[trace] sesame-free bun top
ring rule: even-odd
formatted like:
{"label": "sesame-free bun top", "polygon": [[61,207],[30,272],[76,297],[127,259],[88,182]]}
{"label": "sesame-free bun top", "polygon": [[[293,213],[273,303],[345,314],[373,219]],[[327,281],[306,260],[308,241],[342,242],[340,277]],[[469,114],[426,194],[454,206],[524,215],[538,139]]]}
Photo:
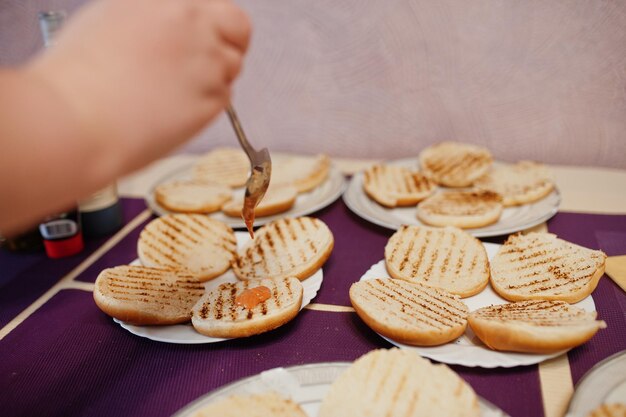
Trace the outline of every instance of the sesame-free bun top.
{"label": "sesame-free bun top", "polygon": [[170,214],[159,217],[147,224],[141,233],[138,242],[138,255],[143,265],[148,266],[175,269],[184,269],[202,281],[206,281],[216,277],[228,270],[235,258],[236,250],[236,240],[233,230],[224,223],[201,214]]}
{"label": "sesame-free bun top", "polygon": [[331,386],[321,405],[318,417],[404,416],[409,417],[438,416],[455,417],[479,417],[480,413],[477,396],[470,385],[444,364],[434,365],[411,350],[393,348],[373,350],[357,359],[346,371],[339,376]]}
{"label": "sesame-free bun top", "polygon": [[597,285],[604,272],[606,256],[602,251],[589,249],[558,238],[553,234],[545,233],[511,234],[491,261],[491,285],[498,294],[510,301],[533,300],[559,300],[575,303],[590,295]]}
{"label": "sesame-free bun top", "polygon": [[363,184],[363,189],[368,196],[383,206],[387,207],[414,206],[420,201],[432,194],[436,188],[436,184],[417,171],[412,171],[408,168],[395,165],[375,164],[364,171]]}
{"label": "sesame-free bun top", "polygon": [[458,228],[436,228],[424,226],[410,226],[404,225],[393,234],[385,247],[385,263],[387,271],[392,277],[437,287],[462,297],[467,297],[477,294],[485,288],[489,279],[489,262],[485,248],[479,240]]}
{"label": "sesame-free bun top", "polygon": [[427,176],[434,180],[437,184],[449,187],[466,187],[471,185],[488,171],[492,164],[493,160],[491,153],[488,149],[474,145],[460,142],[446,141],[429,146],[420,152],[419,157],[420,169]]}

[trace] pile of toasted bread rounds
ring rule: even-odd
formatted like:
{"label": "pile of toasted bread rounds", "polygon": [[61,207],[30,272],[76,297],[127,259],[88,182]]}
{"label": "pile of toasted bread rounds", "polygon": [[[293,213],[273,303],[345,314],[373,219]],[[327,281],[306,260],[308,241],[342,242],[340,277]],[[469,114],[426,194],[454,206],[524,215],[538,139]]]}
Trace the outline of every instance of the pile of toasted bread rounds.
{"label": "pile of toasted bread rounds", "polygon": [[[250,163],[243,150],[234,148],[217,148],[200,157],[193,165],[189,174],[189,178],[168,180],[157,185],[154,190],[154,198],[161,207],[172,213],[195,213],[208,214],[221,211],[227,217],[240,218],[243,206],[243,189],[250,171]],[[299,195],[312,191],[321,185],[328,177],[330,169],[330,158],[321,154],[316,156],[272,155],[272,171],[270,185],[264,197],[255,210],[255,217],[259,218],[286,212],[294,206]]]}
{"label": "pile of toasted bread rounds", "polygon": [[[468,324],[486,346],[496,350],[536,353],[551,353],[577,346],[589,340],[606,323],[596,320],[596,314],[570,304],[580,301],[592,293],[604,271],[606,255],[602,251],[588,249],[563,240],[550,233],[513,234],[509,237],[490,262],[484,247],[478,240],[459,228],[437,228],[426,226],[404,226],[391,236],[385,248],[385,265],[390,278],[363,280],[352,285],[350,292],[350,299],[358,315],[374,330],[384,336],[401,343],[422,346],[440,345],[454,340],[463,334]],[[490,284],[496,293],[512,303],[485,307],[471,312],[461,299],[478,294]]]}
{"label": "pile of toasted bread rounds", "polygon": [[[98,275],[93,295],[97,304],[106,314],[125,322],[138,325],[167,325],[191,322],[195,330],[204,335],[217,338],[247,337],[274,329],[293,319],[302,308],[303,288],[302,282],[321,268],[331,254],[334,243],[332,232],[322,221],[310,217],[286,218],[266,224],[257,231],[257,237],[238,251],[235,233],[224,223],[200,214],[169,214],[155,219],[146,225],[139,236],[137,248],[141,266],[120,266],[106,269]],[[236,278],[216,286],[206,285],[232,268]]]}
{"label": "pile of toasted bread rounds", "polygon": [[413,168],[392,164],[375,164],[363,172],[363,189],[366,195],[379,204],[387,208],[417,206],[416,216],[424,225],[439,226],[453,226],[465,229],[484,227],[498,222],[503,212],[503,208],[533,203],[545,197],[553,191],[554,185],[551,175],[545,166],[537,162],[523,161],[513,164],[493,165],[493,157],[488,149],[470,144],[449,141],[435,144],[426,148],[419,154],[417,162]]}

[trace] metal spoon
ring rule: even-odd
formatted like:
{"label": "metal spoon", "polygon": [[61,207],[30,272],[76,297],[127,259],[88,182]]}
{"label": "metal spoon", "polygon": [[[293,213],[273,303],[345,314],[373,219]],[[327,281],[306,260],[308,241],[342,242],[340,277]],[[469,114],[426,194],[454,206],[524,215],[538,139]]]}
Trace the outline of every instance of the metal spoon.
{"label": "metal spoon", "polygon": [[229,104],[226,108],[229,118],[241,146],[249,158],[251,165],[251,172],[246,184],[246,188],[242,213],[242,217],[252,238],[254,238],[253,226],[255,215],[254,210],[265,194],[270,183],[271,171],[271,159],[267,147],[257,151],[251,146],[246,137],[232,104]]}

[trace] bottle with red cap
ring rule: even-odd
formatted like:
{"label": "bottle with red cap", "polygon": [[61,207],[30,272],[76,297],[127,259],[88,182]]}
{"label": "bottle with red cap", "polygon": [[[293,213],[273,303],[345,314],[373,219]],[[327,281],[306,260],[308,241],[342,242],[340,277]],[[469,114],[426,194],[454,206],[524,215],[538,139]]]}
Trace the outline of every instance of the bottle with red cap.
{"label": "bottle with red cap", "polygon": [[[39,231],[43,239],[43,243],[47,254],[50,258],[59,258],[73,255],[80,252],[84,247],[81,226],[80,215],[77,205],[65,212],[56,214],[45,218],[39,225]],[[45,47],[50,47],[53,43],[54,36],[64,23],[66,14],[60,11],[39,12],[39,21],[44,41]]]}

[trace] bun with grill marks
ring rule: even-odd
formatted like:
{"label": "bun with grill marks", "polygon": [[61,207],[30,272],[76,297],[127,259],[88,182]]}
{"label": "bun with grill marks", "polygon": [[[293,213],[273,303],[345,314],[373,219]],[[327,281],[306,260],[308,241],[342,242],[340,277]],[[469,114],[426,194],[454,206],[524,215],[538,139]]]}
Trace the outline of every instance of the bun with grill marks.
{"label": "bun with grill marks", "polygon": [[404,225],[391,236],[385,248],[385,262],[387,270],[391,277],[413,282],[417,282],[440,288],[463,297],[467,297],[477,294],[485,288],[489,279],[489,263],[486,251],[480,241],[462,230],[450,227],[442,228],[435,228],[423,226],[410,226]]}
{"label": "bun with grill marks", "polygon": [[529,233],[525,235],[520,234],[510,235],[491,262],[491,283],[495,291],[509,301],[530,300],[560,300],[572,303],[578,302],[589,295],[596,287],[604,272],[606,256],[602,251],[588,249],[557,238],[555,234],[543,233]]}
{"label": "bun with grill marks", "polygon": [[394,279],[374,279],[357,282],[350,287],[350,300],[360,318],[377,333],[401,343],[422,346],[430,346],[443,344],[455,339],[464,333],[467,323],[468,307],[459,298],[443,290],[421,284]]}
{"label": "bun with grill marks", "polygon": [[432,145],[424,149],[419,156],[420,168],[423,173],[434,180],[438,184],[449,187],[466,187],[472,185],[474,181],[486,174],[492,164],[493,159],[491,154],[488,149],[474,145],[457,142],[448,141]]}
{"label": "bun with grill marks", "polygon": [[101,310],[111,316],[125,322],[138,325],[167,325],[188,322],[191,317],[191,309],[204,292],[204,285],[188,273],[178,271],[140,266],[119,266],[103,270],[96,279],[93,296],[96,303]]}
{"label": "bun with grill marks", "polygon": [[368,196],[380,204],[387,207],[413,206],[434,192],[436,184],[418,172],[414,172],[404,167],[393,165],[382,165],[376,164],[364,171],[363,187]]}
{"label": "bun with grill marks", "polygon": [[440,192],[429,197],[419,204],[417,210],[417,216],[419,220],[426,224],[434,226],[453,226],[463,228],[474,228],[486,226],[494,223],[498,221],[503,211],[502,199],[500,195],[490,191],[480,190],[476,191],[458,191]]}
{"label": "bun with grill marks", "polygon": [[554,184],[548,169],[542,164],[530,161],[522,161],[511,165],[500,165],[495,167],[488,173],[473,184],[475,188],[494,192],[502,196],[505,207],[531,203],[541,199],[550,193],[554,188]]}
{"label": "bun with grill marks", "polygon": [[143,265],[148,266],[175,269],[183,269],[197,277],[201,281],[206,281],[216,277],[228,270],[235,258],[236,248],[236,240],[233,230],[226,224],[203,215],[195,214],[173,214],[163,216],[152,221],[142,230],[138,242],[138,255]]}
{"label": "bun with grill marks", "polygon": [[348,369],[339,376],[331,386],[320,407],[318,417],[402,416],[407,417],[438,416],[455,417],[477,417],[481,415],[477,397],[470,385],[444,364],[434,365],[411,350],[394,348],[389,350],[384,349],[374,350],[357,359]]}
{"label": "bun with grill marks", "polygon": [[220,147],[214,149],[201,157],[194,165],[192,170],[194,179],[202,181],[208,181],[217,183],[232,187],[239,187],[245,185],[250,171],[250,163],[244,151],[238,148]]}
{"label": "bun with grill marks", "polygon": [[515,303],[485,307],[472,312],[469,317],[469,324],[476,335],[489,347],[496,350],[536,353],[549,353],[571,348],[586,342],[601,328],[605,328],[606,324],[602,321],[597,321],[595,312],[589,312],[561,301],[521,301]]}
{"label": "bun with grill marks", "polygon": [[[199,333],[212,337],[224,338],[245,337],[262,333],[276,328],[288,322],[298,314],[302,303],[303,287],[298,278],[290,277],[279,279],[264,279],[256,281],[240,281],[236,283],[225,283],[213,290],[206,293],[193,307],[192,324]],[[249,308],[239,302],[240,298],[244,292],[254,291],[260,287],[266,287],[269,291],[268,298]]]}
{"label": "bun with grill marks", "polygon": [[252,280],[266,278],[281,278],[293,276],[303,280],[309,277],[323,265],[331,254],[334,243],[334,238],[329,228],[321,220],[309,217],[301,217],[297,218],[285,218],[267,224],[256,231],[254,239],[242,250],[233,266],[233,270],[240,280]]}

